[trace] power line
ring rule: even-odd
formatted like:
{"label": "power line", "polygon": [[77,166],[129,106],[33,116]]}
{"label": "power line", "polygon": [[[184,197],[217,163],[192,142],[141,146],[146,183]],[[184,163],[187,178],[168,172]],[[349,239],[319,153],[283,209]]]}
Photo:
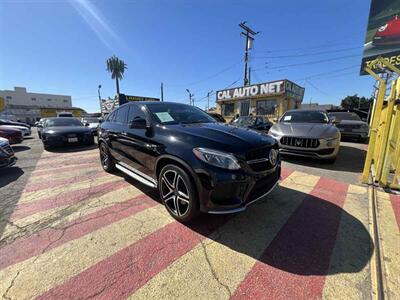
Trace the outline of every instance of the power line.
{"label": "power line", "polygon": [[356,49],[360,49],[363,47],[357,46],[359,47],[354,47],[339,49],[335,50],[318,52],[312,53],[307,53],[291,55],[273,56],[255,57],[253,58],[262,59],[268,59],[287,58],[301,57],[308,56],[312,56],[316,55],[329,54],[334,53],[343,52]]}
{"label": "power line", "polygon": [[[304,65],[318,64],[319,63],[327,62],[344,59],[347,58],[355,57],[359,57],[359,54],[354,54],[356,55],[349,55],[338,57],[327,59],[318,60],[300,63],[291,64],[278,66],[272,67],[268,67],[269,70],[274,70],[278,69],[294,67]],[[262,68],[259,68],[252,71],[257,71],[264,70],[266,67]]]}
{"label": "power line", "polygon": [[228,67],[223,69],[220,71],[209,76],[194,82],[186,84],[164,84],[165,88],[166,86],[173,87],[179,87],[190,86],[198,84],[216,77],[221,74],[227,71],[228,71],[239,64],[243,61],[243,59],[239,59],[241,60]]}

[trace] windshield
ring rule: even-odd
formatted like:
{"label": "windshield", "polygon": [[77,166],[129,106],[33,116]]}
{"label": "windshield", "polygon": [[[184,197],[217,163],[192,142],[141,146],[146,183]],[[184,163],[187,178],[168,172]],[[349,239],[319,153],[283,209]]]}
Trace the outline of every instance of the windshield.
{"label": "windshield", "polygon": [[46,121],[46,127],[50,127],[67,126],[83,126],[83,125],[79,120],[72,118],[53,118],[55,119],[50,119]]}
{"label": "windshield", "polygon": [[216,121],[210,116],[197,107],[183,104],[175,103],[153,103],[151,104],[147,104],[148,108],[157,121],[162,124],[176,124],[183,123],[181,124],[202,123],[215,123]]}
{"label": "windshield", "polygon": [[291,123],[328,123],[329,119],[326,113],[325,112],[317,111],[304,111],[298,110],[300,111],[294,111],[286,112],[282,117],[280,121],[280,122]]}
{"label": "windshield", "polygon": [[245,117],[240,117],[236,119],[232,122],[233,125],[242,126],[246,126],[253,125],[255,122],[255,118],[253,117],[247,116],[243,116]]}
{"label": "windshield", "polygon": [[360,117],[356,114],[354,113],[350,113],[344,112],[346,113],[330,113],[329,115],[336,118],[336,121],[341,122],[339,121],[346,120],[361,121]]}

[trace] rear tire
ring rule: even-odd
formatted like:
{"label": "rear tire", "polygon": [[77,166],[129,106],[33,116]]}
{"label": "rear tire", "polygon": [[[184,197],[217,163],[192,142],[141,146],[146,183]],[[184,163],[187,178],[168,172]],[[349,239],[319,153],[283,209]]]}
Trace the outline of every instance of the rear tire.
{"label": "rear tire", "polygon": [[200,212],[197,192],[192,180],[185,170],[175,165],[170,164],[163,167],[158,178],[158,187],[161,199],[170,215],[180,222],[185,223],[194,219]]}
{"label": "rear tire", "polygon": [[102,142],[101,142],[99,146],[100,158],[100,160],[103,170],[109,173],[112,173],[114,170],[115,172],[115,164],[113,160],[108,147],[106,143]]}

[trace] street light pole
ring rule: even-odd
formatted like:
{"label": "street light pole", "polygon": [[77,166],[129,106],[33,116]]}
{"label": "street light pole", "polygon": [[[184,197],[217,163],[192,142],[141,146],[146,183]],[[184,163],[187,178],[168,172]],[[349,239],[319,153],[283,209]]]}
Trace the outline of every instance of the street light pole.
{"label": "street light pole", "polygon": [[208,103],[207,107],[207,111],[209,111],[210,107],[209,103],[210,99],[210,94],[214,91],[212,90],[208,92],[207,95]]}
{"label": "street light pole", "polygon": [[194,103],[192,103],[192,97],[195,95],[193,94],[188,90],[190,89],[186,89],[187,93],[188,91],[189,97],[189,105],[194,105]]}
{"label": "street light pole", "polygon": [[100,90],[102,86],[100,85],[98,85],[98,95],[99,99],[100,111],[100,115],[103,116],[101,98]]}

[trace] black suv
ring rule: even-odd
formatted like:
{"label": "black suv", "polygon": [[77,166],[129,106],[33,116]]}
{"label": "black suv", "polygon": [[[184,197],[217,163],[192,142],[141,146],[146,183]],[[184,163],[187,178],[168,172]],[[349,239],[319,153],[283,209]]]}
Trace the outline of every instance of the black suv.
{"label": "black suv", "polygon": [[99,145],[101,162],[104,170],[110,172],[116,168],[144,184],[159,190],[160,196],[168,211],[173,217],[182,222],[189,221],[201,211],[218,214],[238,212],[245,210],[247,205],[260,199],[271,191],[279,181],[281,169],[278,145],[275,139],[263,133],[219,123],[206,113],[196,107],[178,103],[164,102],[134,102],[123,105],[111,113],[99,127]]}

